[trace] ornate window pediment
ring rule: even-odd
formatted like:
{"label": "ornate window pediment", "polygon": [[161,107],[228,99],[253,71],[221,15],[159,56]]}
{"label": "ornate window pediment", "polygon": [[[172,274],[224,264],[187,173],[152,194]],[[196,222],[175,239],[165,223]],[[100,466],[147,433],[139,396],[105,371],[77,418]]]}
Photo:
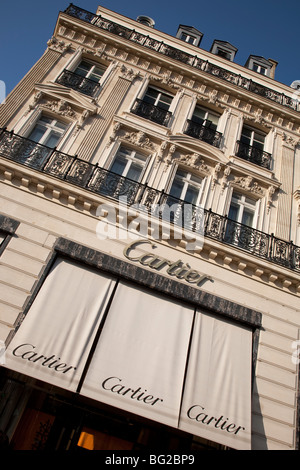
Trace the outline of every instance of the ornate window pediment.
{"label": "ornate window pediment", "polygon": [[85,97],[75,91],[54,83],[47,84],[38,84],[35,88],[35,95],[33,101],[30,105],[29,109],[33,109],[38,105],[43,108],[43,107],[61,115],[77,119],[83,122],[87,117],[96,113],[98,108],[93,102],[93,100]]}

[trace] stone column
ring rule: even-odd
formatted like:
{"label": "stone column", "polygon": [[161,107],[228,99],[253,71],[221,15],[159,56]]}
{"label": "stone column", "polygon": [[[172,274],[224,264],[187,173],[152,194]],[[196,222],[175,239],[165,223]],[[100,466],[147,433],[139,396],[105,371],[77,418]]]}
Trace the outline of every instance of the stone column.
{"label": "stone column", "polygon": [[293,192],[294,164],[294,159],[295,151],[294,142],[289,138],[284,135],[282,145],[281,173],[280,180],[282,184],[279,195],[278,202],[277,214],[276,231],[275,235],[280,238],[290,241],[291,221],[292,202]]}
{"label": "stone column", "polygon": [[90,160],[110,124],[131,84],[131,80],[123,77],[119,77],[105,102],[102,107],[99,115],[95,117],[93,122],[82,141],[76,153],[79,158],[85,160]]}

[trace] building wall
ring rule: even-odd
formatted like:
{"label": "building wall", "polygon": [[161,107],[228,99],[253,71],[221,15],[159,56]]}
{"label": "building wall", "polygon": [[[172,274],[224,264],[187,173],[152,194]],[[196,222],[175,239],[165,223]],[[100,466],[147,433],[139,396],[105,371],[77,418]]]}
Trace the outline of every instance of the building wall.
{"label": "building wall", "polygon": [[[228,212],[228,206],[233,188],[261,200],[259,230],[299,244],[298,200],[293,197],[299,186],[299,150],[296,146],[299,138],[300,120],[297,112],[232,86],[146,49],[61,13],[53,36],[44,55],[0,107],[0,125],[21,134],[36,117],[38,110],[59,116],[73,126],[60,150],[94,164],[105,165],[119,141],[152,157],[149,185],[160,190],[165,189],[175,161],[185,168],[206,178],[206,187],[204,194],[205,208],[224,215]],[[186,242],[170,240],[154,240],[161,255],[169,260],[179,258],[213,279],[206,281],[201,290],[263,313],[254,381],[252,449],[295,449],[297,444],[298,366],[292,360],[292,343],[299,339],[299,273],[214,240],[205,239],[203,249],[192,254],[186,249]],[[0,213],[20,223],[0,257],[0,341],[9,341],[52,255],[56,241],[61,237],[109,254],[119,259],[124,259],[123,251],[131,238],[101,240],[97,234],[99,219],[97,210],[100,203],[107,202],[106,198],[0,156]],[[109,70],[99,97],[95,100],[55,84],[56,77],[79,54],[108,65]],[[177,96],[177,104],[171,128],[151,123],[129,112],[139,93],[149,80]],[[196,142],[183,134],[182,128],[196,98],[204,105],[222,115],[219,125],[224,137],[223,147],[217,149],[206,143]],[[243,119],[268,133],[268,145],[274,158],[274,168],[267,170],[235,157],[234,150]],[[287,94],[292,92],[287,87],[201,50],[202,57],[229,69],[255,79]],[[178,47],[182,42],[101,8],[102,15]],[[201,155],[203,161],[193,166],[190,158],[196,153]],[[58,107],[62,99],[69,107]]]}

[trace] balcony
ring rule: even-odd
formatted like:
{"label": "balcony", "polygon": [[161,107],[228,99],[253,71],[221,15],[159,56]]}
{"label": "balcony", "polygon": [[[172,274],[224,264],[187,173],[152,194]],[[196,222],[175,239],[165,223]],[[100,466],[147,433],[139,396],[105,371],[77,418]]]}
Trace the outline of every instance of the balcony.
{"label": "balcony", "polygon": [[84,94],[90,97],[94,97],[97,93],[100,88],[99,83],[75,73],[67,70],[64,70],[58,78],[57,78],[56,82],[69,88],[71,88]]}
{"label": "balcony", "polygon": [[175,198],[164,192],[113,173],[88,162],[39,144],[8,131],[0,128],[0,156],[72,184],[91,192],[116,200],[126,196],[128,205],[141,204],[141,210],[147,211],[153,216],[164,219],[164,209],[170,207],[174,208],[170,222],[176,225],[182,224],[184,212],[190,222],[188,229],[197,232],[206,237],[247,252],[255,256],[300,273],[300,247],[269,234],[257,230],[229,219],[225,216],[215,213],[210,210],[202,210],[183,201]]}
{"label": "balcony", "polygon": [[131,110],[132,113],[161,125],[166,126],[169,124],[172,114],[168,111],[155,105],[153,105],[145,101],[138,99]]}
{"label": "balcony", "polygon": [[220,149],[222,134],[211,128],[205,123],[201,124],[191,121],[193,120],[188,120],[184,133],[185,134],[210,144]]}
{"label": "balcony", "polygon": [[239,157],[250,162],[269,170],[271,168],[272,156],[267,152],[263,150],[247,144],[240,141],[237,142],[236,150],[235,154]]}

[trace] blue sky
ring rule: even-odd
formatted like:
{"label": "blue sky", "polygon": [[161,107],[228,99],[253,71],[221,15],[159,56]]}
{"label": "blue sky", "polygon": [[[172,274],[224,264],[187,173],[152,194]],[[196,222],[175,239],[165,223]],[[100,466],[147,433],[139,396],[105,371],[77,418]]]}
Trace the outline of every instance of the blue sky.
{"label": "blue sky", "polygon": [[[155,28],[175,37],[179,24],[194,26],[204,34],[201,45],[204,50],[209,50],[214,39],[226,40],[238,48],[235,62],[244,65],[250,53],[279,61],[274,79],[287,85],[300,78],[299,53],[299,30],[300,0],[252,0],[252,2],[243,2],[239,0],[213,0],[207,1],[186,0],[185,2],[177,0],[151,0],[146,3],[136,0],[103,0],[99,1],[89,0],[74,0],[73,4],[95,13],[99,4],[104,7],[133,19],[140,15],[147,15],[155,20]],[[69,1],[59,0],[14,0],[8,1],[0,0],[1,9],[0,24],[0,80],[5,81],[7,94],[13,88],[41,56],[47,47],[47,42],[52,36],[59,11],[63,11],[69,5]]]}

